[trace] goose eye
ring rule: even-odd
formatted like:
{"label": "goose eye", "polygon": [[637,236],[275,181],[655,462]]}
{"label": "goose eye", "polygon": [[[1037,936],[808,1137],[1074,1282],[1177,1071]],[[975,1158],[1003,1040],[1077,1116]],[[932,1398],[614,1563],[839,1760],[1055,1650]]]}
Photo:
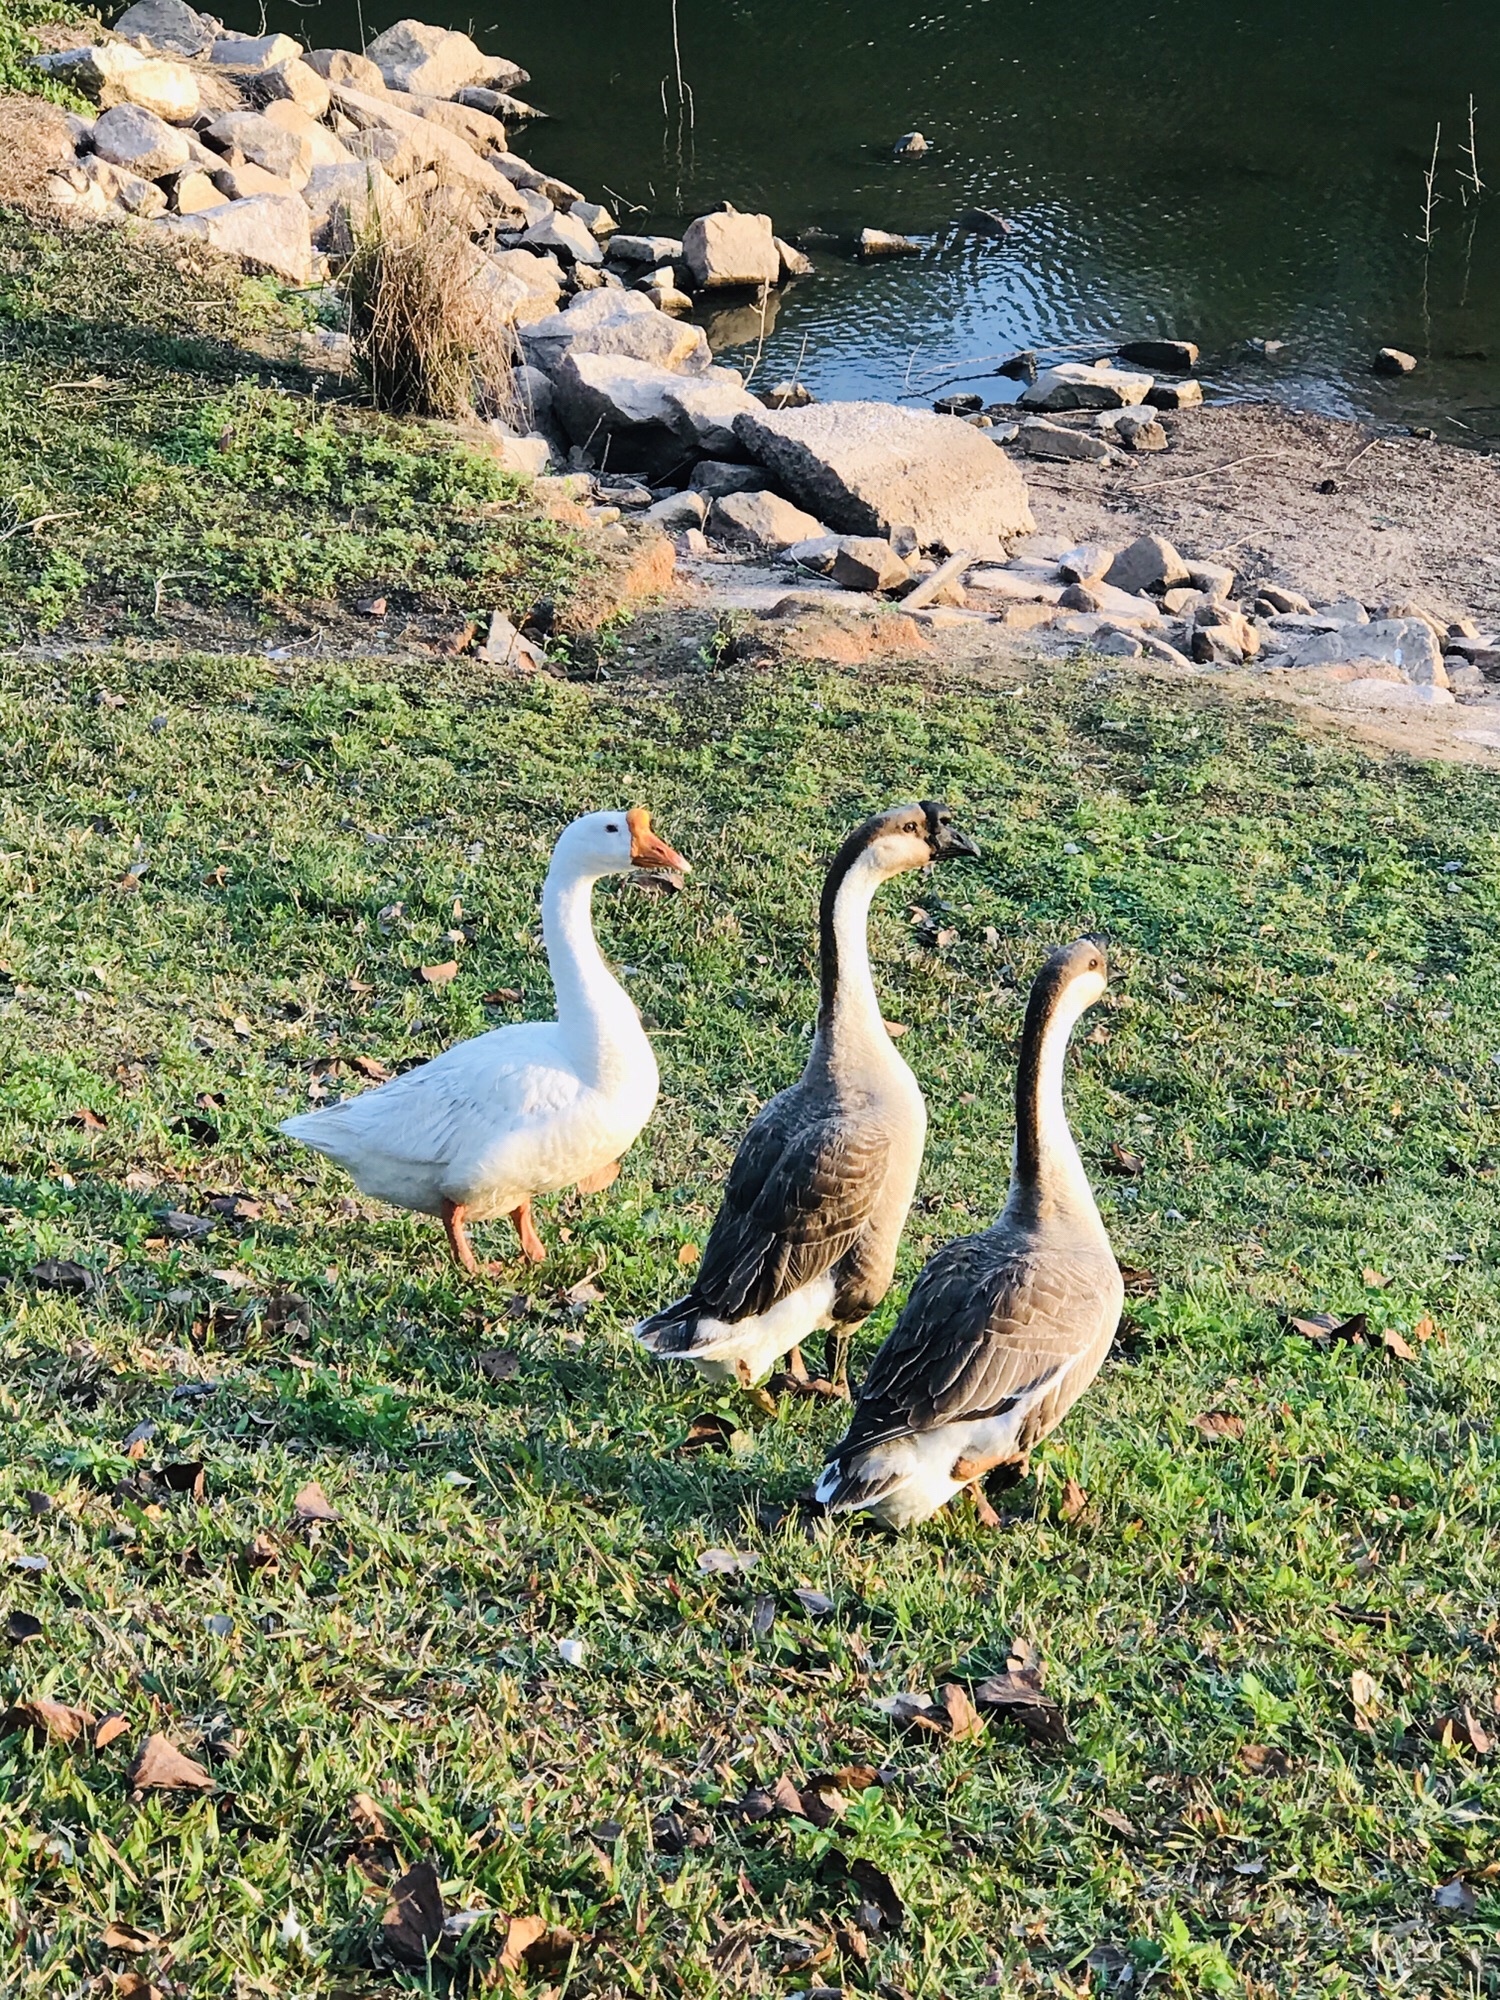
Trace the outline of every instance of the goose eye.
{"label": "goose eye", "polygon": [[617,823],[608,823],[606,827],[606,831],[611,834],[615,834],[619,831],[619,827]]}

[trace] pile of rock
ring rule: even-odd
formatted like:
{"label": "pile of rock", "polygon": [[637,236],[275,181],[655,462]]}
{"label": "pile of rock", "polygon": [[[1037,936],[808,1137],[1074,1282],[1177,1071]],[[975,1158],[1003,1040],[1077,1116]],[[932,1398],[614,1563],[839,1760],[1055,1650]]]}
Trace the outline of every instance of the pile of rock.
{"label": "pile of rock", "polygon": [[[993,441],[1035,458],[1063,462],[1105,463],[1119,450],[1132,453],[1165,451],[1170,441],[1157,412],[1202,406],[1203,384],[1193,375],[1200,353],[1195,343],[1175,340],[1148,340],[1124,344],[1115,354],[1088,364],[1065,360],[1039,370],[1032,355],[1017,356],[1028,382],[1015,404],[987,404],[975,393],[947,395],[934,404],[934,410],[963,416],[970,424],[993,433]],[[1092,413],[1092,429],[1083,429],[1055,421],[1058,414]],[[1181,379],[1163,383],[1140,366],[1178,373]],[[1116,365],[1117,360],[1141,365],[1125,368]],[[1019,367],[1009,366],[1003,372],[1023,374]]]}

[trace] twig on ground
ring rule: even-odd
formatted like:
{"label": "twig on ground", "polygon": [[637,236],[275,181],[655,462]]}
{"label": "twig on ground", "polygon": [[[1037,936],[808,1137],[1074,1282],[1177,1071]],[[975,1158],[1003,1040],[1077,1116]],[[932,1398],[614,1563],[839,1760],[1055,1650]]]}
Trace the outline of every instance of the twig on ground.
{"label": "twig on ground", "polygon": [[60,520],[75,517],[81,510],[74,509],[47,513],[22,521],[16,522],[9,528],[0,533],[0,543],[7,542],[14,537],[29,530],[35,534],[44,526]]}
{"label": "twig on ground", "polygon": [[1155,481],[1128,488],[1131,493],[1147,492],[1175,486],[1231,469],[1255,459],[1269,456],[1276,457],[1293,457],[1291,453],[1282,448],[1267,447],[1258,449],[1212,467],[1203,468],[1196,472],[1169,479]]}
{"label": "twig on ground", "polygon": [[974,559],[968,552],[959,551],[948,558],[933,572],[925,578],[899,602],[902,609],[910,611],[922,608],[930,603],[948,582],[962,575]]}
{"label": "twig on ground", "polygon": [[156,578],[153,597],[152,618],[160,618],[161,614],[163,586],[170,580],[193,580],[210,582],[214,579],[201,573],[185,572],[163,572]]}

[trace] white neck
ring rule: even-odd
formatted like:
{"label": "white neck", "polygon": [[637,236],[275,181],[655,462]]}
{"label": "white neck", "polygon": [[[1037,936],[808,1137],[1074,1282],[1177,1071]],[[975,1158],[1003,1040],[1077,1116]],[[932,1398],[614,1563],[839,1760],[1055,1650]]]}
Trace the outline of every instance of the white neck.
{"label": "white neck", "polygon": [[1032,1061],[1023,1045],[1017,1088],[1017,1127],[1010,1189],[1005,1216],[1036,1221],[1064,1217],[1073,1228],[1081,1224],[1103,1237],[1105,1233],[1092,1190],[1067,1119],[1063,1091],[1064,1066],[1071,1033],[1093,997],[1081,981],[1064,990],[1046,1021]]}
{"label": "white neck", "polygon": [[[832,910],[831,938],[825,934],[822,943],[825,959],[824,1003],[820,1010],[817,1041],[826,1055],[874,1052],[883,1057],[894,1054],[873,980],[868,949],[868,920],[874,894],[889,877],[868,850],[857,858],[838,886]],[[832,1005],[828,1005],[826,956],[832,943]]]}
{"label": "white neck", "polygon": [[592,926],[592,893],[599,875],[553,859],[542,895],[542,927],[556,996],[558,1022],[582,1071],[592,1083],[607,1084],[619,1061],[646,1039],[633,1003],[609,969],[598,946]]}

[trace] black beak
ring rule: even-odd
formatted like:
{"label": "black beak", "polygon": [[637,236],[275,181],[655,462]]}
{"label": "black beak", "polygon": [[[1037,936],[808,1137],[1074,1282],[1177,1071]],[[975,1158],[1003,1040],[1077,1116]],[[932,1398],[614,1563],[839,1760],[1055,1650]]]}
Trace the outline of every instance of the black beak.
{"label": "black beak", "polygon": [[980,858],[981,848],[975,840],[950,826],[940,828],[934,851],[934,860],[957,857]]}

